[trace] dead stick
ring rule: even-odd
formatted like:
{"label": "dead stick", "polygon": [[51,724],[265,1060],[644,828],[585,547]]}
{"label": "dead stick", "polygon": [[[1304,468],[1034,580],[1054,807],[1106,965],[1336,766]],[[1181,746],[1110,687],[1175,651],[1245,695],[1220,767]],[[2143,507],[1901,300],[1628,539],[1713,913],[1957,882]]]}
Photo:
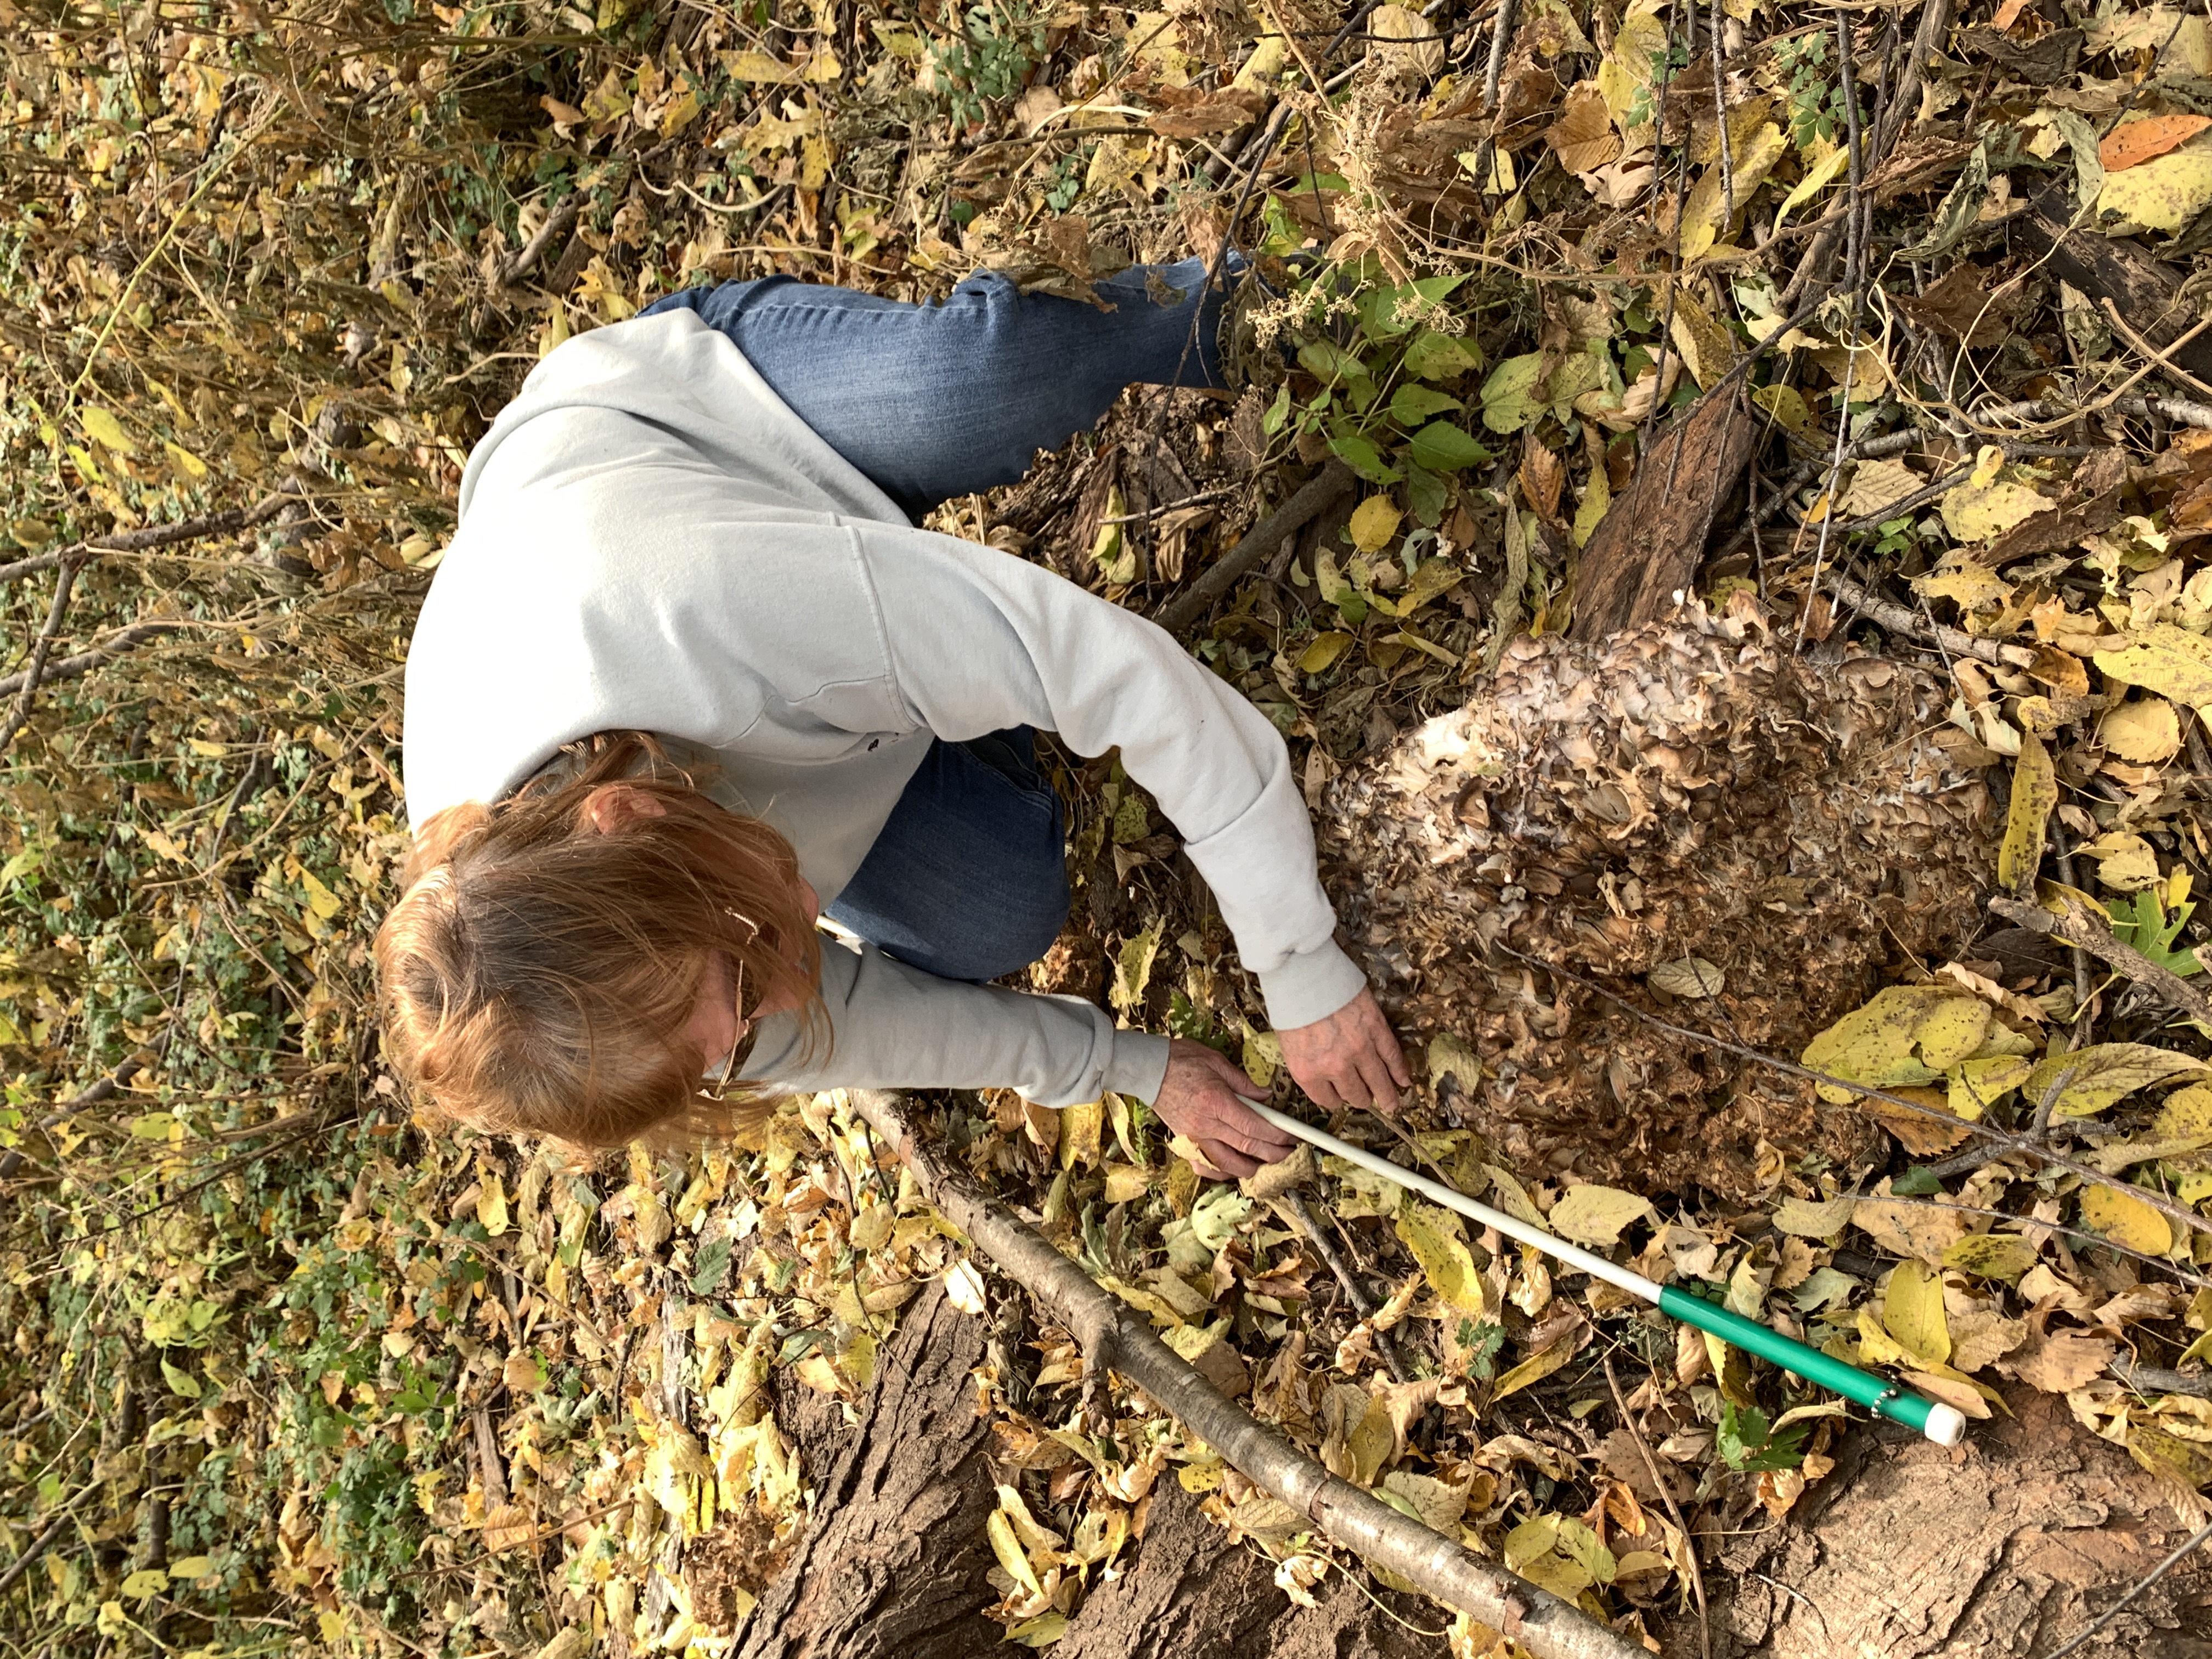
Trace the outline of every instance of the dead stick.
{"label": "dead stick", "polygon": [[[46,664],[34,684],[40,687],[80,677],[125,652],[154,639],[178,631],[187,624],[173,621],[138,624],[121,630],[97,646]],[[33,685],[27,669],[0,679],[0,696],[14,694]]]}
{"label": "dead stick", "polygon": [[[1340,1285],[1360,1320],[1371,1320],[1377,1305],[1358,1283],[1351,1267],[1324,1231],[1321,1221],[1294,1188],[1276,1196],[1272,1201],[1305,1235]],[[1398,1354],[1389,1331],[1377,1328],[1374,1331],[1376,1346],[1394,1378],[1401,1383],[1413,1380]]]}
{"label": "dead stick", "polygon": [[1633,1421],[1613,1369],[1608,1354],[1601,1357],[1606,1380],[1624,1428],[1635,1443],[1650,1480],[1683,1539],[1690,1561],[1692,1586],[1699,1613],[1701,1647],[1705,1659],[1711,1659],[1711,1630],[1705,1589],[1697,1553],[1697,1542],[1673,1493],[1662,1476],[1646,1437]]}
{"label": "dead stick", "polygon": [[2167,1005],[2202,1024],[2212,1028],[2212,1000],[2170,970],[2153,962],[2113,936],[2109,927],[2079,907],[2069,904],[2064,916],[2055,915],[2038,904],[1993,896],[1987,908],[2024,929],[2058,939],[2088,952],[2128,978],[2152,988]]}
{"label": "dead stick", "polygon": [[82,541],[58,550],[0,565],[0,582],[53,568],[71,559],[93,553],[142,551],[247,527],[272,516],[295,496],[282,492],[266,496],[249,508],[234,508],[188,520]]}
{"label": "dead stick", "polygon": [[1824,574],[1823,582],[1839,599],[1879,625],[1911,640],[1939,645],[1954,655],[1970,656],[1996,665],[2026,669],[2035,662],[2035,653],[2025,647],[1975,637],[1944,625],[1926,623],[1905,606],[1887,600],[1832,568]]}
{"label": "dead stick", "polygon": [[1223,1396],[1120,1300],[1105,1291],[1006,1206],[985,1194],[957,1167],[939,1160],[908,1124],[898,1096],[856,1090],[850,1097],[855,1109],[904,1162],[929,1201],[1077,1338],[1090,1369],[1118,1370],[1250,1480],[1361,1559],[1396,1573],[1433,1598],[1498,1628],[1538,1659],[1641,1659],[1643,1651],[1547,1590],[1479,1557],[1334,1475]]}
{"label": "dead stick", "polygon": [[74,581],[87,556],[80,554],[62,562],[46,620],[33,647],[27,665],[22,672],[22,685],[16,707],[0,727],[0,754],[3,754],[29,720],[48,656],[65,618]]}
{"label": "dead stick", "polygon": [[2148,1395],[2157,1393],[2180,1394],[2200,1399],[2212,1398],[2212,1376],[2185,1373],[2168,1368],[2138,1364],[2124,1355],[2116,1354],[2106,1363],[2112,1374],[2136,1392]]}
{"label": "dead stick", "polygon": [[2112,298],[2106,296],[2102,299],[2102,307],[2112,324],[2136,350],[2154,361],[2159,367],[2197,392],[2212,394],[2212,386],[2172,362],[2171,354],[2212,325],[2212,318],[2203,319],[2174,343],[2162,350],[2131,328]]}
{"label": "dead stick", "polygon": [[53,1519],[31,1542],[0,1578],[0,1595],[4,1595],[42,1554],[46,1548],[63,1531],[71,1517],[65,1512]]}
{"label": "dead stick", "polygon": [[574,194],[553,209],[534,235],[511,259],[501,263],[495,272],[495,292],[509,287],[534,270],[552,242],[575,222],[581,203],[580,194]]}
{"label": "dead stick", "polygon": [[1285,539],[1351,489],[1355,476],[1341,461],[1331,458],[1320,472],[1261,521],[1187,590],[1164,606],[1153,619],[1170,633],[1178,633],[1202,617],[1234,584]]}

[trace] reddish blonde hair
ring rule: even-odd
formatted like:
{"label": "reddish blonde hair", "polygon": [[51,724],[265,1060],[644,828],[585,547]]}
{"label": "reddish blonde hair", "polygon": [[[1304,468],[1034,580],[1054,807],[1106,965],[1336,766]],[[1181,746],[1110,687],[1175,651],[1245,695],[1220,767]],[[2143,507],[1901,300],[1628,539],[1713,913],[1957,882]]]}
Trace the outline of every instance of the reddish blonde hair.
{"label": "reddish blonde hair", "polygon": [[[448,1115],[488,1131],[539,1134],[592,1149],[726,1129],[731,1113],[702,1093],[698,1054],[682,1040],[716,951],[732,963],[742,1018],[772,995],[797,1001],[812,1042],[822,1036],[818,941],[800,894],[799,863],[787,841],[767,824],[720,807],[643,734],[614,732],[573,747],[581,769],[566,781],[548,781],[490,807],[475,802],[441,811],[419,828],[404,875],[404,893],[380,927],[375,945],[388,1057]],[[592,819],[592,794],[617,783],[656,802],[659,814],[633,813],[603,834]]]}

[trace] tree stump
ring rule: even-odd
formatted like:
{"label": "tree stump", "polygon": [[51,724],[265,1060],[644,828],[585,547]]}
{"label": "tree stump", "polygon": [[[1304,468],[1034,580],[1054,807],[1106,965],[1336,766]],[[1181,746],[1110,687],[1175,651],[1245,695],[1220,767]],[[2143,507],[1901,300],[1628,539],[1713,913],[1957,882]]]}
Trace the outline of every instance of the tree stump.
{"label": "tree stump", "polygon": [[[1715,1659],[2022,1659],[2054,1651],[2113,1605],[2194,1529],[2175,1516],[2166,1488],[2121,1450],[2077,1427],[2061,1398],[2018,1388],[2007,1395],[2014,1415],[1979,1425],[1961,1448],[1948,1451],[1886,1423],[1858,1429],[1844,1441],[1838,1467],[1782,1526],[1720,1540],[1706,1567]],[[2081,1651],[2106,1659],[2204,1659],[2212,1655],[2212,1577],[2201,1559],[2184,1562],[2132,1603]],[[1662,1633],[1668,1654],[1698,1651],[1694,1614]]]}
{"label": "tree stump", "polygon": [[958,1313],[934,1285],[913,1305],[883,1354],[861,1422],[826,1472],[816,1470],[815,1518],[796,1556],[766,1589],[737,1634],[739,1659],[969,1659],[1000,1645],[1004,1632],[981,1614],[998,1598],[985,1577],[993,1563],[983,1527],[997,1501],[969,1374],[982,1358],[984,1327]]}

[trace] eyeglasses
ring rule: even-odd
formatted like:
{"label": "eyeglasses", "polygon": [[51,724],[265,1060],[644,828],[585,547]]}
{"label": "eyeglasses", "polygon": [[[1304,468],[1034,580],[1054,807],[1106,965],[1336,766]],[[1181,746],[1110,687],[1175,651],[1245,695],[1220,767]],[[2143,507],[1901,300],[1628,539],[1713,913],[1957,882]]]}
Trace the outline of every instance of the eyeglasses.
{"label": "eyeglasses", "polygon": [[[738,1055],[750,1030],[751,1022],[740,1013],[736,1017],[731,1048],[710,1088],[703,1091],[708,1097],[718,1103],[723,1103],[738,1068]],[[743,985],[744,963],[741,958],[733,961],[736,980],[735,1006],[741,1010],[744,1006]]]}

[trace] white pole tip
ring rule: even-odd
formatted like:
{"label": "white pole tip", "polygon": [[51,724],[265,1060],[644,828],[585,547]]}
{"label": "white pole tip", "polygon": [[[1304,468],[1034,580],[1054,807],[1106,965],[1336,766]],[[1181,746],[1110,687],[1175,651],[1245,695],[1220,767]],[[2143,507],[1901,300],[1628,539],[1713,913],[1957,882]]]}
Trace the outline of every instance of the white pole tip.
{"label": "white pole tip", "polygon": [[1923,1431],[1926,1438],[1936,1443],[1947,1447],[1954,1447],[1961,1443],[1967,1421],[1963,1413],[1951,1406],[1939,1403],[1932,1406]]}

